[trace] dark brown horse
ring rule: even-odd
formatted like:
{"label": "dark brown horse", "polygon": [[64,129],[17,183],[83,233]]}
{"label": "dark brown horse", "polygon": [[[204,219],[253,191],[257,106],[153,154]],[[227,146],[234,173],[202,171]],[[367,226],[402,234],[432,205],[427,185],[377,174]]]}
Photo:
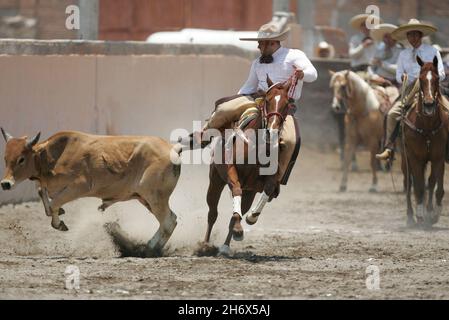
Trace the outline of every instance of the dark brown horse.
{"label": "dark brown horse", "polygon": [[[444,190],[443,186],[445,166],[445,153],[448,135],[448,115],[444,108],[445,98],[440,94],[437,57],[434,58],[433,62],[425,63],[417,56],[417,61],[421,67],[419,79],[420,89],[418,99],[414,106],[410,109],[402,122],[404,152],[403,171],[407,180],[407,226],[415,226],[414,214],[411,199],[411,188],[412,182],[417,206],[416,213],[418,224],[428,227],[438,222],[442,209],[442,199],[444,195]],[[425,172],[426,166],[430,161],[431,171],[428,181],[428,188],[427,207],[425,207]],[[436,209],[433,205],[433,197],[435,186],[437,184],[436,197]]]}
{"label": "dark brown horse", "polygon": [[[231,237],[238,241],[243,240],[244,231],[241,224],[242,216],[249,212],[246,216],[246,223],[255,224],[265,204],[278,196],[280,179],[278,170],[277,159],[279,144],[276,133],[281,129],[289,108],[288,90],[291,84],[290,80],[284,84],[273,84],[267,75],[268,91],[261,97],[265,100],[257,109],[253,107],[253,117],[249,116],[249,121],[247,125],[241,123],[243,118],[238,125],[232,127],[240,133],[227,138],[222,133],[222,145],[218,147],[227,160],[220,163],[214,160],[210,166],[209,185],[207,196],[207,203],[209,208],[207,233],[198,254],[206,254],[215,253],[217,249],[209,244],[212,228],[216,221],[218,213],[217,208],[221,194],[227,183],[232,193],[233,201],[233,211],[229,226],[229,232],[223,245],[220,249],[220,254],[229,255]],[[272,174],[265,175],[261,174],[263,168],[268,169],[259,160],[259,156],[255,162],[247,161],[251,158],[250,154],[260,156],[261,153],[265,153],[270,149],[270,156],[274,156],[275,168]],[[262,193],[256,205],[250,209],[257,193]],[[244,148],[236,148],[241,141]],[[245,160],[240,162],[236,159]]]}

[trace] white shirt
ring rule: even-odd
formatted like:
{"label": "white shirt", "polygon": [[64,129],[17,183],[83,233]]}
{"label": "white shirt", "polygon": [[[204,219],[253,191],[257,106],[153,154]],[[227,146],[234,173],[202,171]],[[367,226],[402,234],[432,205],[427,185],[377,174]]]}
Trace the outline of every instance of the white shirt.
{"label": "white shirt", "polygon": [[260,89],[266,91],[268,90],[267,78],[267,74],[274,83],[287,81],[293,74],[296,68],[301,70],[304,72],[304,76],[303,80],[299,80],[297,84],[292,98],[296,100],[301,97],[303,82],[313,82],[318,78],[317,71],[305,54],[305,53],[299,50],[280,47],[273,55],[273,62],[269,64],[261,64],[258,59],[254,60],[251,67],[248,78],[243,87],[239,90],[238,94],[251,94],[256,92]]}
{"label": "white shirt", "polygon": [[369,65],[374,56],[376,52],[376,47],[373,42],[373,44],[365,48],[363,45],[363,41],[366,37],[363,33],[358,33],[350,38],[349,47],[349,55],[351,62],[351,67],[354,67],[362,65]]}
{"label": "white shirt", "polygon": [[377,67],[372,67],[373,72],[378,75],[389,80],[395,79],[397,70],[397,63],[400,53],[404,50],[399,44],[397,44],[389,49],[383,41],[377,45],[376,50],[375,58],[380,59],[381,65]]}
{"label": "white shirt", "polygon": [[407,72],[408,76],[408,83],[410,84],[418,78],[420,73],[421,68],[416,60],[415,53],[421,58],[423,62],[432,62],[436,55],[438,59],[438,69],[439,79],[441,83],[445,78],[445,73],[443,64],[441,56],[438,50],[432,46],[427,44],[422,44],[418,49],[410,48],[404,49],[399,56],[396,77],[397,82],[402,84],[402,75]]}

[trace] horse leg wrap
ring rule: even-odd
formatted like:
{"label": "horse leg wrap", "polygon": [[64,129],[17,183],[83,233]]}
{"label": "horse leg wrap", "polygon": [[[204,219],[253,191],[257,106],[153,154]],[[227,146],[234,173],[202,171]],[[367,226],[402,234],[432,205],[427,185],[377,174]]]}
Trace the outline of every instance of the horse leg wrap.
{"label": "horse leg wrap", "polygon": [[242,218],[241,201],[242,197],[240,196],[236,196],[234,197],[233,198],[233,213],[238,213],[241,218]]}
{"label": "horse leg wrap", "polygon": [[257,222],[259,214],[261,213],[264,207],[268,201],[269,200],[269,196],[264,192],[263,192],[260,197],[256,205],[251,209],[251,213],[246,217],[246,220],[251,223],[253,223]]}

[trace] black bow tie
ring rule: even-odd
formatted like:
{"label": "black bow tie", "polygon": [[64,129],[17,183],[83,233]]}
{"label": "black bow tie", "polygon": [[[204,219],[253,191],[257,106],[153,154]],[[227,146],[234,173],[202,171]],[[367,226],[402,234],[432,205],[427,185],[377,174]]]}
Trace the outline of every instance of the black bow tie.
{"label": "black bow tie", "polygon": [[267,55],[265,56],[261,56],[259,60],[261,64],[269,64],[273,62],[273,60],[274,60],[272,55]]}

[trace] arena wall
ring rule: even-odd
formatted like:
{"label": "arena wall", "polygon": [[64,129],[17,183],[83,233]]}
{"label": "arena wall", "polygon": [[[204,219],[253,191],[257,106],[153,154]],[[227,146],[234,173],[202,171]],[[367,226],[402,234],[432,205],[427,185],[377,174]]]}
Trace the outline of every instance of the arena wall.
{"label": "arena wall", "polygon": [[[99,134],[155,135],[169,140],[172,129],[181,128],[192,131],[192,120],[204,120],[210,115],[216,100],[222,97],[235,94],[246,79],[253,55],[237,48],[218,46],[161,46],[142,43],[118,43],[67,41],[10,41],[0,41],[0,66],[1,126],[14,136],[35,135],[39,130],[42,134],[42,140],[61,130],[76,130]],[[347,61],[313,61],[319,72],[319,81],[305,85],[298,113],[304,143],[322,147],[336,145],[336,132],[330,109],[331,94],[328,88],[328,69],[344,69],[347,65]],[[32,182],[24,182],[11,192],[0,191],[0,203],[19,202],[37,198],[35,188]],[[1,138],[0,149],[3,153],[5,143]],[[4,165],[2,160],[0,175],[4,174]]]}

